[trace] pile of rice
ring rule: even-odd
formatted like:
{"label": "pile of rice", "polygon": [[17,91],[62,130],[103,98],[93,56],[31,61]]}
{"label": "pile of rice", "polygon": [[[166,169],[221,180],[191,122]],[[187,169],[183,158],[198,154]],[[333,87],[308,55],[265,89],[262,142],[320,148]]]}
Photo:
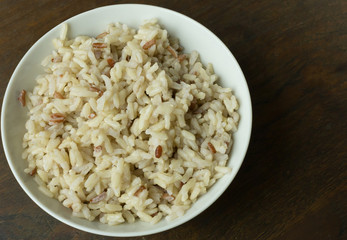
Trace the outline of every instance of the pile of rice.
{"label": "pile of rice", "polygon": [[126,222],[133,223],[137,219],[154,224],[164,218],[171,220],[184,215],[185,211],[220,178],[231,170],[226,165],[232,141],[232,133],[237,130],[239,118],[237,101],[231,89],[219,86],[211,64],[203,66],[196,51],[185,54],[177,39],[168,36],[168,32],[153,19],[145,21],[136,31],[121,23],[110,24],[105,31],[96,37],[80,36],[73,39],[67,39],[67,25],[65,24],[59,39],[53,41],[55,49],[42,63],[46,73],[37,78],[37,85],[32,92],[26,93],[24,89],[19,100],[28,107],[29,111],[23,143],[23,158],[28,160],[28,167],[25,172],[32,175],[39,185],[40,190],[48,196],[57,199],[66,207],[71,208],[73,215],[92,221],[96,219],[103,223],[114,225]]}

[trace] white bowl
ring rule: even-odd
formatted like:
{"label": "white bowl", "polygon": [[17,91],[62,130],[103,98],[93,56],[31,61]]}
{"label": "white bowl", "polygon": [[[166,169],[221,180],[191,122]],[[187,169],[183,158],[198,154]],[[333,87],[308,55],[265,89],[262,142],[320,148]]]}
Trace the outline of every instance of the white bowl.
{"label": "white bowl", "polygon": [[78,15],[65,21],[69,24],[69,37],[74,37],[78,35],[85,35],[96,36],[111,22],[121,22],[133,27],[138,27],[143,19],[158,18],[160,23],[168,30],[169,34],[177,36],[187,52],[197,50],[200,54],[203,63],[212,62],[216,73],[220,78],[221,85],[232,88],[240,104],[239,112],[241,117],[238,131],[234,135],[234,143],[231,156],[228,164],[232,169],[231,173],[227,174],[194,203],[184,216],[169,222],[163,220],[156,224],[152,225],[138,221],[132,224],[123,224],[116,226],[110,226],[96,221],[92,222],[72,216],[71,210],[64,207],[56,200],[47,197],[39,191],[38,186],[31,176],[23,172],[28,163],[21,158],[22,148],[22,139],[25,132],[26,111],[18,104],[17,97],[22,89],[32,90],[35,83],[36,76],[43,71],[40,64],[44,57],[50,54],[53,49],[52,39],[59,37],[62,26],[60,24],[48,32],[33,45],[18,64],[10,80],[4,97],[1,120],[1,130],[4,149],[10,167],[16,179],[27,194],[35,203],[52,216],[68,225],[81,230],[96,234],[111,236],[139,236],[157,233],[170,229],[186,222],[199,214],[210,206],[228,187],[234,178],[242,163],[246,153],[250,139],[252,123],[252,112],[250,96],[245,78],[236,60],[226,46],[209,30],[197,22],[188,17],[173,11],[155,6],[133,4],[115,5],[98,8]]}

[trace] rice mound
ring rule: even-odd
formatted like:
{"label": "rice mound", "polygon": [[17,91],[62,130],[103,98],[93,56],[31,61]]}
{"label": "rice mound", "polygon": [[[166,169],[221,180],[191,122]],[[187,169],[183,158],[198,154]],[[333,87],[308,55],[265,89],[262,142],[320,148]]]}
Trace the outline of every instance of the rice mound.
{"label": "rice mound", "polygon": [[36,88],[26,94],[26,104],[29,110],[23,142],[23,158],[29,162],[25,172],[32,175],[43,193],[50,197],[57,199],[66,207],[71,208],[73,215],[92,221],[96,218],[103,223],[114,225],[126,222],[132,223],[137,219],[154,224],[164,218],[171,220],[184,215],[185,211],[220,178],[232,170],[226,166],[232,142],[232,133],[236,131],[239,119],[237,100],[230,89],[219,86],[211,64],[203,66],[196,51],[184,54],[178,40],[168,35],[168,32],[159,25],[156,19],[146,20],[137,30],[120,23],[108,25],[106,31],[96,37],[80,36],[73,39],[67,39],[68,26],[64,24],[60,37],[53,41],[55,49],[42,63],[45,69],[45,74],[38,76]]}

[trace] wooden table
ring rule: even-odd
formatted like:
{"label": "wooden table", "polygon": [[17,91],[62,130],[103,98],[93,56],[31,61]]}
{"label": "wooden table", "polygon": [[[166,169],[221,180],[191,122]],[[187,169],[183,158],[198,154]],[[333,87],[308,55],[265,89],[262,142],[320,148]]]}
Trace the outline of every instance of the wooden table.
{"label": "wooden table", "polygon": [[[253,132],[248,152],[240,172],[225,193],[210,208],[194,219],[172,230],[149,236],[134,238],[151,240],[168,239],[294,239],[347,239],[347,77],[347,2],[342,0],[312,0],[278,1],[272,0],[230,1],[226,0],[158,1],[132,1],[156,5],[178,11],[198,21],[214,32],[230,49],[238,61],[245,74],[252,95],[254,119]],[[128,2],[107,0],[69,1],[54,0],[44,1],[23,1],[1,0],[0,5],[0,77],[0,95],[2,100],[11,74],[26,51],[45,33],[59,23],[79,13],[101,6]],[[1,147],[0,192],[0,239],[110,239],[76,230],[52,218],[32,202],[13,177]]]}

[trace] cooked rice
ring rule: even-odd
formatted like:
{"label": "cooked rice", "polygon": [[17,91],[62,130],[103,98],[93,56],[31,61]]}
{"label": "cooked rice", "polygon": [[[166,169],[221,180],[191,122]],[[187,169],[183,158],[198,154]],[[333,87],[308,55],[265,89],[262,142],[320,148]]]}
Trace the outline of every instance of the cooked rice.
{"label": "cooked rice", "polygon": [[[121,23],[110,24],[105,31],[96,37],[80,36],[73,39],[67,39],[67,24],[63,25],[60,37],[53,42],[55,49],[42,63],[47,73],[37,78],[37,86],[26,94],[26,104],[29,110],[23,144],[24,149],[23,156],[29,162],[25,172],[33,175],[41,191],[48,196],[58,199],[65,207],[71,208],[74,216],[85,218],[91,221],[95,219],[113,226],[125,222],[132,223],[137,219],[154,224],[164,218],[171,220],[183,215],[186,210],[220,178],[232,170],[226,166],[232,141],[232,132],[236,131],[239,119],[237,100],[230,89],[219,86],[211,64],[203,66],[196,51],[185,54],[177,39],[168,36],[168,32],[153,19],[144,22],[137,31]],[[21,103],[25,102],[25,94],[21,98]]]}

